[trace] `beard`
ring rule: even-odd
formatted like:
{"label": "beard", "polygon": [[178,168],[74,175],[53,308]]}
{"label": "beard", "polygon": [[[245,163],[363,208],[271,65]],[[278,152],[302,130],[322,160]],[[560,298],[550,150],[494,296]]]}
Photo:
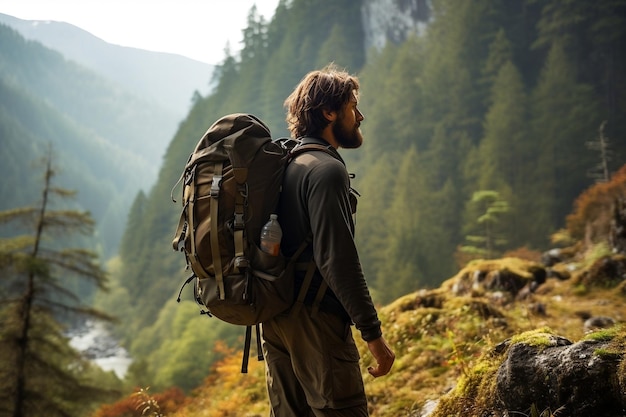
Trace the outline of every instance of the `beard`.
{"label": "beard", "polygon": [[363,139],[362,135],[360,131],[359,124],[356,124],[352,126],[345,126],[343,122],[343,117],[340,117],[333,125],[332,129],[335,139],[340,147],[347,149],[354,149],[359,147],[362,145]]}

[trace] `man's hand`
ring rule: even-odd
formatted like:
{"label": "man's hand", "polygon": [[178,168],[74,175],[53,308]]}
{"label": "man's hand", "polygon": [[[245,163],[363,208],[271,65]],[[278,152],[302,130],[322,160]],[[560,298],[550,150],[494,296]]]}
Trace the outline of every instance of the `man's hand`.
{"label": "man's hand", "polygon": [[386,375],[390,370],[395,359],[395,355],[382,335],[380,338],[367,342],[368,348],[376,361],[376,367],[372,366],[368,367],[368,371],[374,378]]}

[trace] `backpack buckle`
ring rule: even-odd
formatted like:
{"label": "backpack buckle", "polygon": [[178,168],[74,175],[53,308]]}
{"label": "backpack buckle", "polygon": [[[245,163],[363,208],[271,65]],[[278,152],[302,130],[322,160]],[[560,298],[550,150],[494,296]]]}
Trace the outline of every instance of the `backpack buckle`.
{"label": "backpack buckle", "polygon": [[243,229],[245,225],[243,213],[239,213],[235,212],[234,215],[233,224],[234,230],[239,230]]}
{"label": "backpack buckle", "polygon": [[246,268],[249,266],[249,262],[247,258],[243,256],[239,256],[234,259],[234,266],[237,268]]}
{"label": "backpack buckle", "polygon": [[210,196],[213,198],[218,198],[221,185],[223,177],[220,175],[215,175],[213,178],[211,187],[210,192]]}
{"label": "backpack buckle", "polygon": [[234,212],[233,219],[233,229],[235,230],[239,230],[243,229],[246,224],[246,223],[243,217],[243,213],[240,211],[241,209],[240,207],[236,207],[235,214]]}

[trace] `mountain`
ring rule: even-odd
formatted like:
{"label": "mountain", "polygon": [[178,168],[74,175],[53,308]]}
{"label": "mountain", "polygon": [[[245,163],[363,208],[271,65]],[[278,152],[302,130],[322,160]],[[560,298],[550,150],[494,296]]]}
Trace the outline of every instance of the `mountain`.
{"label": "mountain", "polygon": [[37,41],[51,49],[57,50],[68,59],[80,64],[124,87],[135,95],[147,100],[153,100],[180,120],[187,112],[191,104],[191,99],[195,90],[205,95],[210,89],[210,82],[214,66],[174,54],[155,52],[110,44],[86,31],[68,23],[52,21],[22,20],[5,14],[0,14],[0,21],[18,31],[24,38]]}
{"label": "mountain", "polygon": [[59,180],[63,186],[78,191],[77,204],[82,208],[91,212],[98,224],[99,245],[105,258],[116,251],[128,211],[138,191],[148,189],[155,180],[166,144],[170,141],[179,119],[174,112],[161,106],[152,99],[138,96],[119,84],[73,61],[35,41],[27,40],[11,27],[0,24],[0,116],[2,133],[0,140],[2,147],[0,170],[3,180],[0,190],[0,209],[4,210],[30,204],[39,194],[41,172],[36,168],[40,158],[47,153],[50,144],[53,148],[54,163],[62,171]]}

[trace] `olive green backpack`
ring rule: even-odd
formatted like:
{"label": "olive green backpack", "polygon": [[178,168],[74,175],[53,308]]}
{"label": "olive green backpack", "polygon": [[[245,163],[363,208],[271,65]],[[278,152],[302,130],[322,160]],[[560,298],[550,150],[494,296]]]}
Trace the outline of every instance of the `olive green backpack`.
{"label": "olive green backpack", "polygon": [[[306,240],[289,260],[282,255],[272,256],[260,250],[259,238],[262,227],[276,210],[286,166],[295,155],[308,150],[329,151],[325,146],[314,144],[300,145],[299,140],[285,139],[272,140],[269,128],[258,118],[250,114],[237,113],[224,116],[215,122],[201,138],[189,157],[179,181],[182,185],[182,209],[172,244],[174,250],[184,253],[187,267],[192,273],[182,286],[178,298],[178,302],[184,286],[194,281],[194,298],[203,308],[201,312],[229,323],[247,326],[242,371],[246,373],[252,326],[256,326],[256,338],[259,345],[259,324],[289,309],[294,303],[294,270],[301,267],[295,262],[310,242]],[[307,275],[312,276],[315,269],[309,267]]]}

